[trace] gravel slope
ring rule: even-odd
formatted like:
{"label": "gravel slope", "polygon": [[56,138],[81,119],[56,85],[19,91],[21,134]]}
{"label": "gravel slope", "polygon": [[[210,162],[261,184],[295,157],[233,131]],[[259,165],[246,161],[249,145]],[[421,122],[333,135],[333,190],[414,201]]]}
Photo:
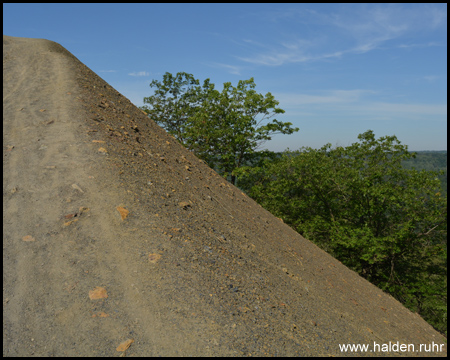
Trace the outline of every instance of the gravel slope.
{"label": "gravel slope", "polygon": [[446,340],[422,319],[295,232],[227,182],[168,135],[136,107],[58,44],[47,40],[3,37],[3,356],[354,356],[431,355],[424,352],[371,352],[341,353],[339,344],[381,344],[445,344],[444,351],[430,354],[446,356]]}

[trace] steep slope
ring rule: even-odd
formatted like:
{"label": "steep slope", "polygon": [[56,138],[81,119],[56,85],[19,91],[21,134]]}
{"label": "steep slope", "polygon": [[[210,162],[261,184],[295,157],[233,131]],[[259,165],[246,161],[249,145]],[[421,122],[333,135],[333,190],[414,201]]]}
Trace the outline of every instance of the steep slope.
{"label": "steep slope", "polygon": [[[446,340],[422,319],[295,232],[223,179],[166,133],[130,102],[59,45],[51,41],[3,36],[3,224],[3,356],[112,356],[120,354],[116,349],[124,340],[134,339],[125,354],[135,356],[153,356],[326,355],[429,355],[425,352],[370,352],[374,342],[381,345],[390,343],[413,344],[445,344],[443,351],[432,355],[446,355]],[[369,352],[342,353],[338,344],[369,344]],[[95,289],[100,296],[108,296],[95,300]]]}

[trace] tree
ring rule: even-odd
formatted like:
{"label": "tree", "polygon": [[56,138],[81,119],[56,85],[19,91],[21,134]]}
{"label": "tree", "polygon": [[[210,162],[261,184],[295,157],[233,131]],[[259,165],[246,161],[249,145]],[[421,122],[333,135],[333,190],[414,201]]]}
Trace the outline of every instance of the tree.
{"label": "tree", "polygon": [[304,148],[296,152],[288,152],[275,160],[267,159],[263,166],[240,169],[240,186],[260,204],[349,267],[382,289],[390,293],[409,308],[417,312],[439,330],[446,333],[447,303],[446,251],[447,217],[447,200],[440,192],[440,183],[436,172],[409,170],[402,167],[402,162],[415,156],[407,151],[407,146],[401,145],[395,136],[376,138],[371,130],[357,136],[360,141],[347,147],[332,148],[330,143],[320,149]]}
{"label": "tree", "polygon": [[235,171],[256,156],[260,156],[261,152],[256,151],[263,143],[269,140],[276,134],[292,134],[300,129],[291,127],[291,122],[281,122],[272,118],[276,115],[286,112],[277,107],[279,103],[269,91],[266,95],[259,94],[254,90],[256,86],[253,78],[239,81],[237,86],[233,87],[230,82],[224,83],[224,89],[220,92],[215,89],[215,85],[211,83],[209,78],[204,81],[203,86],[199,86],[199,80],[195,79],[192,74],[181,72],[174,76],[167,72],[163,77],[163,82],[153,80],[150,86],[156,88],[154,95],[143,99],[145,105],[140,108],[147,112],[154,121],[163,127],[178,140],[189,149],[226,177],[230,177],[233,184],[236,182]]}

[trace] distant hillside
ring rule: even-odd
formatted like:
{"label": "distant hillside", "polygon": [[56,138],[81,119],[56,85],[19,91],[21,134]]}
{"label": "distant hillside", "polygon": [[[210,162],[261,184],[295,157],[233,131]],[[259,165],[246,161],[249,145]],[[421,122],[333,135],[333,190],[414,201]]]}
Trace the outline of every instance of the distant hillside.
{"label": "distant hillside", "polygon": [[[416,158],[411,159],[403,162],[403,166],[407,169],[411,169],[433,171],[437,172],[443,170],[444,174],[438,176],[441,181],[442,187],[442,192],[447,195],[447,150],[443,150],[441,151],[416,151]],[[254,164],[250,162],[245,165],[249,166],[253,166],[261,159],[256,159]],[[281,157],[284,152],[279,152],[275,156]]]}
{"label": "distant hillside", "polygon": [[441,181],[442,187],[443,192],[447,193],[447,150],[441,151],[416,151],[416,158],[408,160],[403,163],[403,166],[408,169],[424,170],[431,171],[439,171],[443,170],[444,174],[439,176]]}

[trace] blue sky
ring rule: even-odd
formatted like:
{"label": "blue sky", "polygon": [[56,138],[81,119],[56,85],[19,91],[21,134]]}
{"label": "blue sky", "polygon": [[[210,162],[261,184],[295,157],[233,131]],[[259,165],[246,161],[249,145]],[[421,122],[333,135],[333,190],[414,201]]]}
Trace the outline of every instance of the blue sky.
{"label": "blue sky", "polygon": [[238,81],[254,77],[257,91],[264,94],[271,92],[286,112],[276,119],[290,122],[301,131],[292,135],[278,135],[265,145],[268,149],[279,151],[307,146],[318,148],[326,144],[345,146],[357,141],[357,135],[369,129],[374,130],[376,136],[395,135],[412,150],[447,150],[447,4],[206,4],[3,4],[3,35],[49,39],[59,43],[136,105],[143,106],[143,98],[153,94],[149,84],[154,79],[161,80],[164,73],[189,72],[201,81],[209,77],[219,91],[228,80],[235,86]]}

